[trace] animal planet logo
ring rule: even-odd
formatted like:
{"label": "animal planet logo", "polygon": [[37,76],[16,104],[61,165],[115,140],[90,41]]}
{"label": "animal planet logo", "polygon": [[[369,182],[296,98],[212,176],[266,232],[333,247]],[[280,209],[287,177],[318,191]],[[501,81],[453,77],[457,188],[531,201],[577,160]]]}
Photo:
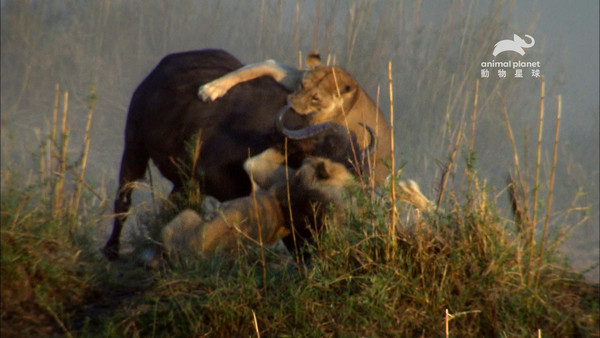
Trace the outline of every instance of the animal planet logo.
{"label": "animal planet logo", "polygon": [[504,52],[509,51],[518,52],[522,57],[525,53],[524,48],[529,48],[533,47],[535,43],[535,39],[529,35],[525,35],[525,37],[530,39],[530,43],[527,43],[526,41],[516,34],[515,33],[512,40],[502,40],[495,44],[495,47],[492,53],[494,57]]}
{"label": "animal planet logo", "polygon": [[[496,73],[499,78],[506,78],[508,74],[507,69],[513,69],[515,78],[523,78],[524,74],[523,69],[527,67],[532,78],[537,78],[541,77],[541,73],[540,69],[541,63],[540,61],[499,61],[493,60],[490,62],[481,62],[481,78],[490,78],[490,68],[497,68]],[[512,51],[517,53],[522,56],[525,55],[525,48],[532,48],[535,44],[535,39],[529,35],[525,35],[529,42],[522,38],[518,34],[513,34],[513,40],[508,39],[498,41],[494,46],[492,54],[495,57],[504,52]]]}

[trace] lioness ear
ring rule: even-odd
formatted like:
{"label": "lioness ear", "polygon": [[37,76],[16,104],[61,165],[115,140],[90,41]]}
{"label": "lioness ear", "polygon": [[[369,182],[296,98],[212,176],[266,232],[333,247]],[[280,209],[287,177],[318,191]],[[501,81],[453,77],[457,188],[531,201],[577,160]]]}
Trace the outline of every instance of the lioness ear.
{"label": "lioness ear", "polygon": [[321,59],[319,53],[316,51],[311,51],[307,56],[306,62],[309,69],[313,69],[318,66],[321,65]]}
{"label": "lioness ear", "polygon": [[349,112],[356,102],[359,95],[357,95],[358,88],[357,85],[353,84],[346,84],[341,86],[340,90],[340,94],[343,101],[344,108],[346,112]]}
{"label": "lioness ear", "polygon": [[349,85],[345,85],[340,88],[340,93],[342,94],[353,93],[356,89],[356,87]]}
{"label": "lioness ear", "polygon": [[326,161],[322,161],[315,167],[316,172],[316,176],[320,179],[326,179],[330,178],[330,167]]}

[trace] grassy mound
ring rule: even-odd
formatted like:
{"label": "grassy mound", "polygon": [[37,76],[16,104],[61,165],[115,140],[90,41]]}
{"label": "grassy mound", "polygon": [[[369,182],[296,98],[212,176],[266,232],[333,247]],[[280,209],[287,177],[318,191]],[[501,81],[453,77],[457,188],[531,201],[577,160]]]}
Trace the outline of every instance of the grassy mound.
{"label": "grassy mound", "polygon": [[528,267],[527,245],[498,216],[484,189],[475,184],[465,202],[443,211],[419,215],[410,210],[397,210],[396,233],[391,232],[391,200],[387,198],[374,202],[358,191],[355,198],[359,206],[342,227],[329,226],[312,249],[315,258],[311,264],[298,266],[283,250],[267,249],[264,261],[256,248],[241,248],[234,254],[206,259],[191,257],[156,270],[144,268],[132,257],[116,264],[109,264],[96,254],[98,249],[90,245],[91,229],[81,232],[75,219],[47,208],[39,190],[34,187],[22,190],[12,185],[4,185],[2,194],[2,333],[8,335],[61,333],[69,335],[186,336],[244,336],[258,334],[265,336],[347,336],[416,335],[505,336],[541,334],[551,336],[598,336],[598,286],[590,284],[564,266],[554,252],[547,252]]}
{"label": "grassy mound", "polygon": [[[65,107],[59,138],[56,117],[49,138],[40,144],[39,174],[29,176],[12,169],[2,170],[1,209],[2,284],[1,322],[2,336],[45,335],[88,336],[342,336],[522,336],[538,334],[549,336],[599,336],[599,288],[571,270],[556,251],[561,237],[547,239],[545,230],[535,238],[535,206],[542,203],[534,198],[533,211],[528,208],[524,191],[530,191],[524,182],[513,182],[511,191],[515,221],[501,218],[487,187],[475,174],[472,147],[465,166],[465,187],[463,191],[445,191],[447,174],[442,177],[439,200],[444,200],[444,209],[419,213],[396,200],[394,188],[374,195],[357,188],[352,197],[355,205],[344,224],[328,224],[312,248],[314,257],[309,264],[299,263],[283,249],[265,248],[264,256],[257,247],[240,248],[234,253],[212,257],[186,257],[155,268],[142,265],[139,258],[153,238],[144,235],[134,239],[135,250],[118,263],[109,263],[100,255],[96,227],[108,202],[84,178],[89,142],[89,127],[84,138],[84,147],[79,159],[72,161],[67,156],[68,127]],[[148,213],[141,218],[147,229],[138,232],[153,235],[176,214],[170,210],[158,214]],[[189,193],[188,207],[198,207],[201,191],[194,187]],[[93,94],[90,100],[89,122],[93,112]],[[447,168],[453,164],[456,145]]]}

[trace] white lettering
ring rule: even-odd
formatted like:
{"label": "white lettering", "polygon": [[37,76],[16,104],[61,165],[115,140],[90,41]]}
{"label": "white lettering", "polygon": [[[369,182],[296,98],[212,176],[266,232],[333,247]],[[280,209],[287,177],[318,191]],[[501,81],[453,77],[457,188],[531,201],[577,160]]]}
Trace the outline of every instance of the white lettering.
{"label": "white lettering", "polygon": [[513,69],[520,68],[540,68],[541,64],[541,62],[539,61],[532,62],[516,61],[512,66]]}

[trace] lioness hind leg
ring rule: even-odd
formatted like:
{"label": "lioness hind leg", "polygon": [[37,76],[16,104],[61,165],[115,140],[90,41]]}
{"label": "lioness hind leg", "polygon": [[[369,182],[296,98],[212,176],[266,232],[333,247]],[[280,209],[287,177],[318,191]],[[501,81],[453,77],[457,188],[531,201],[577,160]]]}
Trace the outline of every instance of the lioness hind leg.
{"label": "lioness hind leg", "polygon": [[198,230],[202,223],[202,218],[198,213],[190,209],[186,209],[167,224],[161,231],[161,240],[168,254],[169,253],[176,252],[182,249],[193,247],[192,243]]}
{"label": "lioness hind leg", "polygon": [[198,93],[199,98],[206,102],[214,101],[224,95],[234,86],[240,83],[252,80],[264,76],[269,76],[284,86],[287,90],[293,91],[297,87],[301,80],[303,72],[281,64],[273,60],[269,60],[259,63],[247,65],[235,71],[229,73],[223,76],[205,84],[200,87]]}

